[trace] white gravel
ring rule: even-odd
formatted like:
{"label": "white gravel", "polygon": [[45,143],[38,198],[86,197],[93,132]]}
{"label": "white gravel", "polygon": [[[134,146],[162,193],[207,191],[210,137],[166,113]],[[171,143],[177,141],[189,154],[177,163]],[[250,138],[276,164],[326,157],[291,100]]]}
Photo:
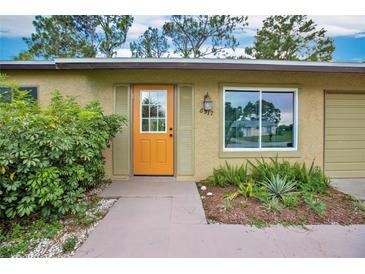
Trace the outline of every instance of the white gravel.
{"label": "white gravel", "polygon": [[[64,223],[65,226],[63,231],[62,231],[53,239],[49,239],[45,238],[36,244],[35,246],[29,253],[21,257],[32,258],[36,258],[65,257],[71,257],[79,246],[86,240],[89,234],[98,224],[101,220],[101,219],[86,228],[80,228],[80,230],[71,232],[66,232],[68,223]],[[98,203],[96,207],[90,210],[87,214],[91,216],[100,213],[103,215],[110,209],[117,200],[118,199],[101,199]],[[63,254],[62,247],[68,238],[76,236],[78,240],[74,250],[69,253]]]}

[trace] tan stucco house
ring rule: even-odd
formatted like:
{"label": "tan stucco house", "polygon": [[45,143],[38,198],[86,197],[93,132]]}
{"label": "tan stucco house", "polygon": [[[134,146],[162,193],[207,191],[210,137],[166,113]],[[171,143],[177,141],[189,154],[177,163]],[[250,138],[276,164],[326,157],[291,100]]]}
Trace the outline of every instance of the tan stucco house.
{"label": "tan stucco house", "polygon": [[324,169],[327,175],[336,178],[346,178],[365,177],[365,64],[351,63],[213,59],[142,59],[120,58],[107,59],[97,58],[93,59],[57,59],[53,61],[0,61],[0,71],[24,87],[30,88],[42,105],[48,105],[52,89],[59,89],[63,94],[77,96],[77,100],[83,104],[93,100],[99,100],[107,113],[118,113],[128,116],[128,127],[113,140],[112,148],[105,152],[106,162],[105,167],[107,176],[113,179],[124,178],[135,175],[165,175],[176,176],[177,180],[199,180],[211,174],[213,168],[227,161],[233,164],[260,157],[280,157],[295,161],[315,162]]}

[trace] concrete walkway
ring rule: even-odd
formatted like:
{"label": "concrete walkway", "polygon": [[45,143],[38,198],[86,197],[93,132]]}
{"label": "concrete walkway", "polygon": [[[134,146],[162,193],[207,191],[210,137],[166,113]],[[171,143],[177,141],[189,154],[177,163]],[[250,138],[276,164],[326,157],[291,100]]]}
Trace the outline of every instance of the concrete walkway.
{"label": "concrete walkway", "polygon": [[75,257],[365,257],[365,226],[343,226],[335,225],[309,226],[305,229],[299,228],[285,228],[281,226],[275,226],[263,229],[240,225],[207,224],[199,195],[194,182],[175,182],[170,178],[151,178],[137,177],[126,181],[117,181],[110,185],[100,196],[105,197],[119,197],[118,201],[91,234],[87,240],[77,251]]}
{"label": "concrete walkway", "polygon": [[331,180],[331,184],[332,186],[340,191],[350,195],[357,199],[364,200],[365,200],[365,178],[351,178],[349,179],[333,179]]}

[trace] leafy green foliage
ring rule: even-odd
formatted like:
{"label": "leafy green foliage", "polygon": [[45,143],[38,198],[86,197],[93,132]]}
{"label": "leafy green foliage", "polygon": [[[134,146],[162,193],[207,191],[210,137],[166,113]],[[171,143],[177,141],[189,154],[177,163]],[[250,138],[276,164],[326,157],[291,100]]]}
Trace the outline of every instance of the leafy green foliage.
{"label": "leafy green foliage", "polygon": [[233,166],[231,165],[226,161],[224,166],[221,165],[219,168],[213,170],[213,176],[211,179],[212,183],[215,185],[223,187],[229,185],[234,185],[238,186],[239,184],[247,182],[249,179],[248,171],[247,169],[247,165]]}
{"label": "leafy green foliage", "polygon": [[299,186],[303,192],[324,193],[328,189],[330,182],[329,177],[325,176],[321,169],[314,165],[314,160],[308,170],[305,163],[299,164],[300,163],[295,163],[292,168],[292,175],[298,183],[300,182]]}
{"label": "leafy green foliage", "polygon": [[254,184],[254,197],[256,198],[261,202],[265,204],[269,202],[270,196],[266,187],[262,186],[263,185]]}
{"label": "leafy green foliage", "polygon": [[239,183],[237,189],[238,190],[234,192],[230,191],[226,191],[224,194],[224,198],[231,201],[233,200],[240,195],[244,197],[253,197],[254,195],[253,184],[250,182],[246,182],[248,183]]}
{"label": "leafy green foliage", "polygon": [[78,238],[75,236],[71,236],[73,237],[68,238],[64,243],[62,246],[62,250],[64,254],[65,253],[73,251],[78,241]]}
{"label": "leafy green foliage", "polygon": [[289,208],[293,208],[297,207],[300,203],[301,202],[300,197],[298,193],[290,193],[292,194],[285,195],[283,198],[283,203],[285,207]]}
{"label": "leafy green foliage", "polygon": [[314,197],[313,193],[304,193],[304,200],[308,207],[315,212],[322,216],[324,216],[326,212],[326,205],[322,201],[317,198]]}
{"label": "leafy green foliage", "polygon": [[72,57],[94,57],[99,53],[103,54],[107,57],[113,57],[116,53],[116,49],[125,43],[127,33],[133,21],[133,16],[124,15],[103,15],[55,15],[51,16],[36,16],[33,22],[35,30],[31,37],[23,38],[29,49],[20,53],[15,59],[25,60],[29,60],[35,57],[42,57],[48,59]]}
{"label": "leafy green foliage", "polygon": [[249,197],[250,198],[254,196],[254,193],[253,186],[252,182],[247,182],[245,183],[240,183],[238,184],[238,188],[237,192],[241,195],[245,197]]}
{"label": "leafy green foliage", "polygon": [[157,28],[153,28],[149,27],[144,33],[144,34],[140,36],[138,40],[130,43],[130,47],[133,57],[156,58],[160,58],[166,53],[168,49],[168,45],[167,40],[164,34],[159,34],[159,30]]}
{"label": "leafy green foliage", "polygon": [[229,48],[234,50],[239,44],[233,33],[247,26],[247,16],[210,15],[212,16],[204,15],[195,16],[187,15],[175,15],[170,18],[170,21],[165,23],[163,27],[163,30],[166,36],[170,38],[175,47],[174,52],[179,54],[185,58],[193,57],[194,58],[200,58],[209,55],[227,55],[226,49]]}
{"label": "leafy green foliage", "polygon": [[83,197],[86,190],[90,189],[99,184],[104,175],[103,157],[102,152],[108,146],[109,142],[124,125],[126,118],[119,115],[104,115],[102,108],[98,102],[92,102],[83,107],[77,104],[73,97],[62,97],[59,91],[54,91],[50,105],[46,109],[41,109],[37,102],[26,96],[26,92],[20,91],[15,84],[7,81],[4,76],[0,76],[0,85],[9,88],[10,104],[7,98],[0,98],[0,167],[0,218],[10,218],[28,216],[39,212],[44,216],[74,212],[81,210],[82,205],[77,202]]}
{"label": "leafy green foliage", "polygon": [[294,188],[297,186],[295,181],[288,180],[288,178],[284,176],[285,177],[282,177],[278,174],[272,174],[270,178],[265,178],[264,181],[260,182],[267,190],[270,196],[277,198],[282,200],[284,196],[296,189]]}
{"label": "leafy green foliage", "polygon": [[28,252],[32,248],[36,245],[39,240],[46,238],[51,239],[57,235],[63,228],[63,226],[58,220],[52,221],[45,221],[44,219],[40,219],[36,221],[29,221],[29,220],[11,223],[9,227],[5,229],[0,227],[0,257],[10,257],[14,255],[22,256]]}
{"label": "leafy green foliage", "polygon": [[335,50],[332,39],[326,36],[326,30],[322,28],[319,29],[313,20],[309,19],[304,15],[290,15],[284,16],[277,15],[266,18],[263,22],[263,26],[257,33],[253,47],[245,48],[246,54],[258,59],[291,60],[322,61],[330,61]]}
{"label": "leafy green foliage", "polygon": [[273,176],[278,175],[283,178],[286,177],[288,181],[293,181],[297,183],[297,187],[302,191],[306,192],[323,193],[328,189],[330,181],[328,177],[327,178],[318,166],[314,166],[314,160],[308,169],[305,163],[299,163],[297,162],[293,164],[290,163],[286,160],[279,161],[278,157],[274,158],[270,158],[269,161],[265,161],[265,159],[258,160],[254,163],[248,160],[248,162],[251,168],[251,176],[253,181],[260,182],[264,181],[266,178],[270,178]]}

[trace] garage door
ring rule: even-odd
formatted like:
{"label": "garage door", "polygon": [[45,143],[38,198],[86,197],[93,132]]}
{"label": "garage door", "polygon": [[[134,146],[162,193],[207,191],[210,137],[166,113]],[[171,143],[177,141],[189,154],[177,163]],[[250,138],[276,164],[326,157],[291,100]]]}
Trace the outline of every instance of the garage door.
{"label": "garage door", "polygon": [[350,178],[365,177],[365,92],[327,92],[325,96],[325,171],[328,176],[335,178]]}

